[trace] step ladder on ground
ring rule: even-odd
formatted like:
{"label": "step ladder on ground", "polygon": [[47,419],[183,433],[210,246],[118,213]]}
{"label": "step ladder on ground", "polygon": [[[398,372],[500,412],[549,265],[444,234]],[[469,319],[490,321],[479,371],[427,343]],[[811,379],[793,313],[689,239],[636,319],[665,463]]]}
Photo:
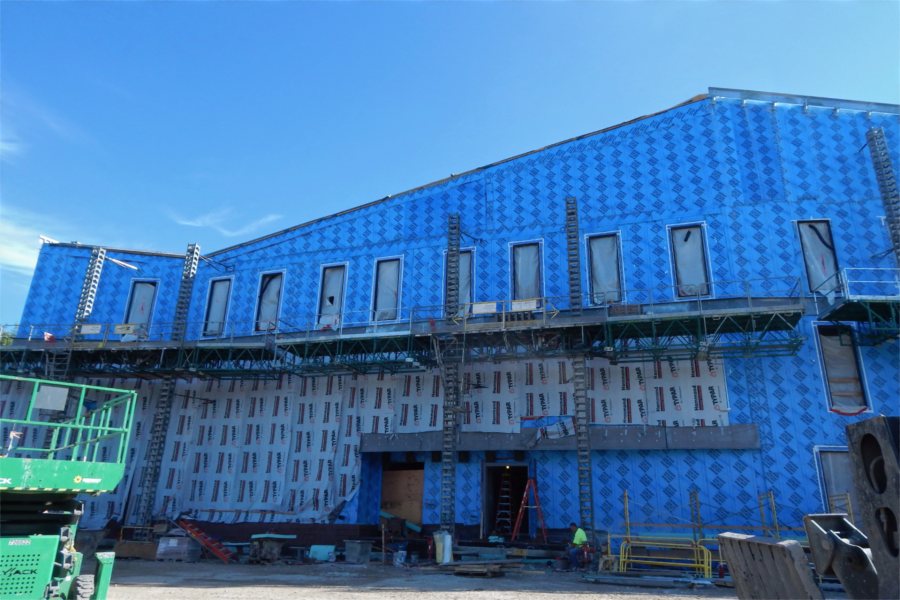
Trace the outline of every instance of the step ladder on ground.
{"label": "step ladder on ground", "polygon": [[[546,527],[543,515],[536,484],[534,478],[529,478],[526,484],[522,499],[510,539],[514,542],[517,538],[519,533],[524,519],[525,511],[534,508],[535,512],[544,544],[548,543]],[[529,492],[532,492],[533,501],[532,505],[529,500]]]}
{"label": "step ladder on ground", "polygon": [[218,540],[209,536],[204,532],[195,524],[185,519],[179,519],[176,524],[203,547],[226,564],[230,562],[234,556],[234,553],[230,551]]}

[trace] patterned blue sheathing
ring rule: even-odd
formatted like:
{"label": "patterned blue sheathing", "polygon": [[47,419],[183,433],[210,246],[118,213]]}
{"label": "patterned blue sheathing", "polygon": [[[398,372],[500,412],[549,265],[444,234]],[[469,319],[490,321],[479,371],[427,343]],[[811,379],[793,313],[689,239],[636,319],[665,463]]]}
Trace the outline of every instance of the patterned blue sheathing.
{"label": "patterned blue sheathing", "polygon": [[[441,304],[447,215],[460,213],[464,247],[475,248],[475,300],[492,300],[510,297],[510,243],[541,241],[544,291],[561,308],[568,306],[563,208],[566,196],[578,197],[581,233],[620,232],[628,302],[672,301],[673,269],[666,226],[703,222],[714,297],[783,293],[796,279],[808,293],[796,220],[829,219],[841,267],[896,267],[881,217],[884,213],[865,140],[868,127],[884,127],[895,168],[900,168],[900,120],[895,112],[868,112],[837,101],[834,107],[808,106],[802,101],[746,99],[734,94],[691,102],[647,118],[548,148],[212,254],[200,266],[191,303],[189,337],[200,336],[211,278],[232,277],[234,282],[228,309],[229,333],[251,333],[262,272],[285,271],[280,314],[283,330],[304,328],[315,320],[322,264],[347,263],[346,310],[349,319],[360,320],[371,307],[374,265],[379,257],[402,256],[401,316],[407,318],[412,307],[432,307]],[[699,492],[707,523],[755,523],[758,519],[757,495],[774,490],[781,521],[797,527],[803,514],[824,509],[812,451],[816,445],[845,445],[844,426],[875,413],[898,414],[898,342],[859,349],[872,412],[851,418],[829,412],[819,353],[813,335],[814,316],[806,316],[799,327],[807,340],[795,357],[728,359],[726,365],[731,423],[756,423],[762,438],[761,450],[594,452],[595,509],[598,528],[622,529],[622,493],[628,490],[633,522],[677,523],[690,521],[689,494],[693,485]],[[64,245],[44,245],[21,322],[25,324],[68,323],[73,316],[90,249]],[[117,322],[123,318],[131,278],[160,279],[154,320],[167,320],[173,312],[181,264],[178,258],[122,254],[110,254],[141,267],[137,273],[106,264],[92,322]],[[577,517],[577,482],[574,452],[533,452],[527,459],[533,461],[549,526],[562,528]],[[472,453],[471,462],[458,465],[457,520],[471,525],[480,522],[482,454]],[[380,463],[367,457],[358,505],[345,508],[346,517],[374,523],[380,494]],[[437,523],[439,466],[426,454],[424,521]]]}

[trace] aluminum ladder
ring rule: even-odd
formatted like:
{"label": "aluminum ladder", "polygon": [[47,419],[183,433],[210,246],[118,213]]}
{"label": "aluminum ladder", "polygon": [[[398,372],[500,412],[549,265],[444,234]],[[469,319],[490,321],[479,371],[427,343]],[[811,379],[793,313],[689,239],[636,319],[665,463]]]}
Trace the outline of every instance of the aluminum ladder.
{"label": "aluminum ladder", "polygon": [[[586,389],[586,361],[584,353],[572,356],[573,375],[576,447],[577,455],[579,516],[582,527],[591,532],[594,528],[593,515],[592,469],[590,440],[590,422]],[[568,274],[569,278],[570,307],[573,312],[580,312],[582,308],[581,265],[579,243],[579,232],[577,200],[571,197],[566,199],[565,207]]]}
{"label": "aluminum ladder", "polygon": [[[134,521],[141,525],[148,525],[153,517],[153,510],[165,448],[170,418],[177,382],[174,377],[169,376],[163,379],[154,413],[141,481]],[[186,321],[200,254],[199,244],[189,244],[186,252],[176,305],[175,318],[172,333],[172,341],[179,342],[183,341],[186,329]],[[146,536],[149,530],[137,529],[136,537]]]}
{"label": "aluminum ladder", "polygon": [[900,264],[900,193],[890,157],[888,145],[882,128],[870,128],[867,132],[866,137],[884,208],[886,221],[894,254],[898,264]]}

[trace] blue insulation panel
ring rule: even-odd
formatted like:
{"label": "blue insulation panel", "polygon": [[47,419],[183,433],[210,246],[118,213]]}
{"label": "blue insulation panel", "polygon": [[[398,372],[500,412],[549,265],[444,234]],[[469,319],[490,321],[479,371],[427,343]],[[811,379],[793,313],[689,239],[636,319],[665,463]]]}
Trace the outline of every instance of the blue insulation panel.
{"label": "blue insulation panel", "polygon": [[[544,293],[560,308],[568,307],[564,221],[565,198],[578,198],[581,234],[619,233],[627,303],[675,301],[669,226],[702,223],[714,297],[781,295],[796,282],[809,293],[796,221],[829,220],[840,267],[895,268],[880,196],[865,138],[868,128],[883,127],[896,170],[900,164],[900,123],[897,107],[864,109],[838,101],[825,107],[737,94],[705,98],[602,132],[575,139],[212,254],[200,264],[190,307],[188,338],[201,338],[211,279],[231,278],[226,334],[252,335],[263,273],[284,273],[278,327],[288,332],[314,325],[323,266],[346,265],[345,319],[363,322],[372,308],[375,263],[381,257],[401,257],[400,319],[438,315],[443,293],[447,217],[461,215],[462,247],[474,250],[474,300],[502,300],[511,297],[511,244],[540,242]],[[758,521],[758,495],[774,490],[783,522],[798,527],[803,514],[825,509],[813,452],[816,446],[845,446],[844,426],[877,413],[897,415],[900,392],[897,339],[858,350],[870,411],[853,418],[830,412],[812,315],[799,323],[806,341],[795,356],[783,358],[735,358],[725,360],[731,424],[758,424],[761,440],[760,450],[594,451],[594,506],[598,528],[622,530],[623,492],[628,491],[633,522],[690,522],[689,494],[694,487],[700,492],[704,522],[726,524]],[[22,328],[63,333],[74,315],[91,248],[52,244],[43,246],[22,320]],[[172,321],[182,262],[179,257],[113,252],[108,255],[139,267],[137,272],[106,263],[90,323],[122,323],[133,280],[158,281],[153,321]],[[564,527],[577,518],[577,472],[574,452],[529,452],[549,527]],[[456,520],[472,526],[481,522],[483,453],[472,452],[468,462],[457,465]],[[360,493],[344,506],[344,520],[377,523],[382,469],[377,457],[363,456]],[[438,523],[440,466],[428,453],[417,456],[425,465],[424,522]],[[581,287],[590,289],[586,268]],[[582,263],[587,265],[587,250],[582,242]]]}

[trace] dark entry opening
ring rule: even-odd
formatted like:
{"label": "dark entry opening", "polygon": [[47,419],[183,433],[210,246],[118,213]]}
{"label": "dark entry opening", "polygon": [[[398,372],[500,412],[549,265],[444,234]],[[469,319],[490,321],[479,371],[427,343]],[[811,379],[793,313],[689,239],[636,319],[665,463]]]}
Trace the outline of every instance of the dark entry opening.
{"label": "dark entry opening", "polygon": [[[509,539],[517,517],[528,478],[528,466],[515,464],[501,465],[485,465],[484,480],[483,511],[484,518],[482,531],[485,538],[491,535],[499,535]],[[519,539],[527,539],[529,530],[529,515],[526,509],[522,522]]]}

